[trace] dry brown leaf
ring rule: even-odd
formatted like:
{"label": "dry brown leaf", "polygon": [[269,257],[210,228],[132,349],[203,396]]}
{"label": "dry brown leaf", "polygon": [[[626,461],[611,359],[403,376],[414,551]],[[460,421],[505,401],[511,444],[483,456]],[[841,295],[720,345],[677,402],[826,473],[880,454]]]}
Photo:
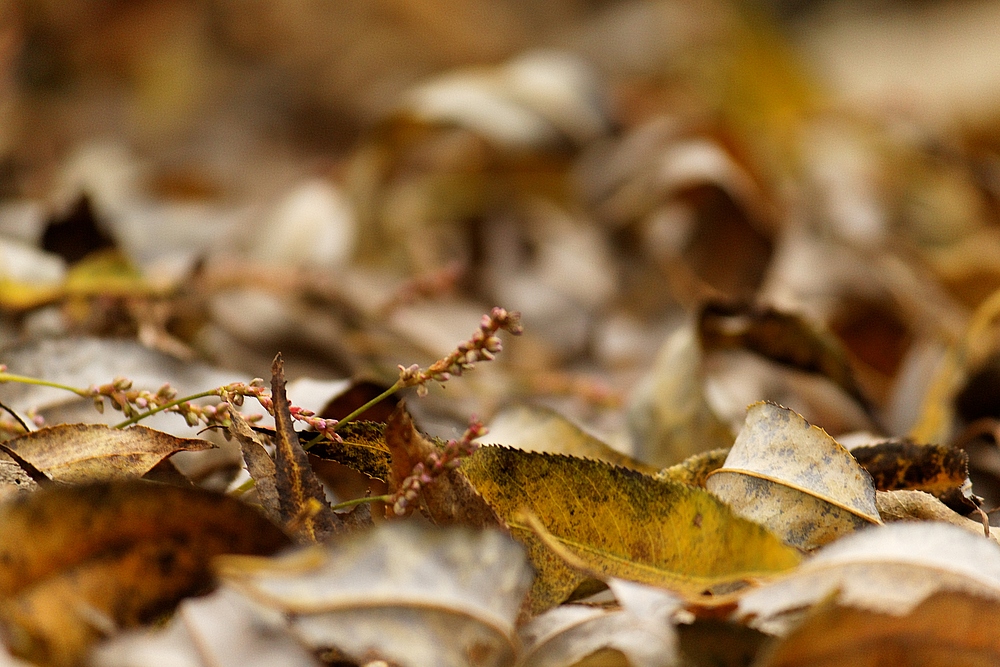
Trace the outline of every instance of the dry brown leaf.
{"label": "dry brown leaf", "polygon": [[600,651],[614,650],[620,653],[629,667],[665,667],[675,664],[677,657],[677,639],[672,615],[681,608],[681,600],[668,592],[631,582],[612,579],[607,582],[620,607],[610,609],[584,605],[563,605],[550,610],[528,622],[519,632],[525,647],[517,664],[527,667],[569,667]]}
{"label": "dry brown leaf", "polygon": [[[421,495],[421,506],[435,523],[442,525],[458,524],[478,528],[485,528],[505,525],[494,510],[480,495],[466,477],[452,468],[435,479],[432,483],[423,487]],[[437,449],[438,445],[423,436],[415,427],[402,402],[389,417],[385,431],[385,442],[392,456],[392,488],[397,490],[416,464],[427,460],[428,455]]]}
{"label": "dry brown leaf", "polygon": [[995,630],[1000,620],[1000,602],[967,594],[942,592],[929,597],[904,616],[893,615],[826,604],[814,612],[757,663],[761,667],[879,667],[889,664],[904,667],[990,667],[1000,663],[1000,638]]}
{"label": "dry brown leaf", "polygon": [[382,659],[404,667],[466,667],[472,659],[476,665],[500,667],[512,663],[516,646],[515,620],[532,576],[522,547],[498,530],[477,531],[461,527],[439,528],[408,522],[396,522],[274,559],[231,557],[220,559],[220,571],[225,581],[261,605],[288,615],[295,633],[315,648],[334,647],[359,662]]}
{"label": "dry brown leaf", "polygon": [[768,402],[760,402],[749,406],[745,424],[727,458],[724,466],[708,475],[705,487],[740,515],[765,525],[789,544],[805,549],[812,549],[867,525],[881,523],[875,504],[875,490],[870,476],[841,445],[820,428],[813,426],[792,410]]}
{"label": "dry brown leaf", "polygon": [[717,449],[693,455],[679,463],[661,470],[653,476],[658,479],[663,479],[698,487],[705,488],[705,481],[710,474],[723,466],[730,450],[726,449]]}
{"label": "dry brown leaf", "polygon": [[372,479],[388,482],[390,471],[390,454],[384,440],[384,425],[380,423],[363,421],[345,423],[336,431],[343,441],[338,443],[323,441],[309,448],[308,453],[324,460],[340,463]]}
{"label": "dry brown leaf", "polygon": [[736,615],[751,626],[774,634],[785,634],[808,608],[830,598],[839,604],[887,614],[906,615],[932,594],[946,590],[1000,600],[1000,547],[995,542],[952,525],[932,522],[903,522],[864,530],[841,539],[819,550],[797,569],[786,576],[760,588],[750,591],[740,598]]}
{"label": "dry brown leaf", "polygon": [[[572,569],[544,543],[549,536],[593,572],[667,588],[695,596],[716,585],[771,575],[795,566],[800,559],[797,551],[784,545],[760,526],[735,516],[725,505],[703,490],[673,482],[657,480],[637,472],[586,459],[485,446],[464,462],[460,469],[511,528],[512,534],[527,545],[530,559],[539,573],[532,591],[531,608],[537,613],[563,601],[587,576]],[[524,519],[524,509],[536,517],[548,535],[540,537]]]}
{"label": "dry brown leaf", "polygon": [[52,486],[0,506],[0,616],[11,650],[44,665],[78,664],[90,644],[103,635],[149,621],[172,608],[182,597],[204,591],[213,581],[209,571],[211,556],[223,553],[270,554],[289,543],[287,536],[253,509],[231,498],[201,490],[134,481],[78,486]]}
{"label": "dry brown leaf", "polygon": [[[900,521],[933,521],[947,523],[957,526],[977,535],[984,535],[987,529],[982,520],[976,520],[960,515],[937,498],[925,492],[914,490],[896,490],[886,492],[878,491],[876,495],[876,504],[881,518],[886,523]],[[1000,535],[990,530],[987,536],[994,541],[1000,543]]]}
{"label": "dry brown leaf", "polygon": [[81,483],[143,476],[160,462],[178,451],[198,451],[212,449],[216,446],[206,440],[180,438],[139,425],[118,429],[98,424],[62,424],[41,429],[3,443],[21,457],[56,481],[70,483]]}
{"label": "dry brown leaf", "polygon": [[229,431],[239,442],[248,473],[254,481],[254,491],[266,515],[278,525],[288,520],[283,516],[276,484],[277,471],[274,461],[268,453],[262,440],[263,436],[255,432],[234,405],[231,409]]}
{"label": "dry brown leaf", "polygon": [[744,349],[781,364],[809,373],[819,374],[829,379],[866,410],[869,416],[874,415],[873,406],[859,386],[842,347],[832,334],[821,330],[798,315],[777,310],[773,308],[742,303],[728,303],[716,301],[704,305],[699,315],[698,328],[699,339],[705,352],[728,349]]}
{"label": "dry brown leaf", "polygon": [[503,411],[489,423],[489,443],[529,451],[556,453],[604,461],[613,465],[634,469],[647,474],[655,473],[656,469],[614,449],[553,410],[538,406],[522,405]]}
{"label": "dry brown leaf", "polygon": [[272,397],[274,408],[275,430],[275,482],[283,520],[301,542],[321,542],[343,529],[342,520],[329,506],[322,486],[311,466],[292,424],[286,392],[282,358],[280,354],[275,357],[272,367]]}

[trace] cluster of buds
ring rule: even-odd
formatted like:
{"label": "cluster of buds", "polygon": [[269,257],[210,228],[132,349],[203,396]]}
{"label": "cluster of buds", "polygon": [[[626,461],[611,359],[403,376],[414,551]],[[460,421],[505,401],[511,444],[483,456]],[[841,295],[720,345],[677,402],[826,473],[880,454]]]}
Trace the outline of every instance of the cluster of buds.
{"label": "cluster of buds", "polygon": [[336,443],[343,442],[341,438],[336,432],[336,428],[339,423],[338,420],[321,418],[316,416],[314,411],[309,410],[295,406],[290,406],[290,414],[293,419],[304,423],[312,428],[321,437]]}
{"label": "cluster of buds", "polygon": [[473,369],[476,362],[493,360],[502,348],[501,340],[497,335],[500,330],[504,330],[513,335],[519,335],[523,330],[519,321],[520,315],[495,306],[489,314],[484,314],[479,328],[470,339],[459,344],[455,350],[426,369],[421,369],[417,364],[407,367],[399,366],[399,384],[404,387],[418,386],[418,395],[422,396],[427,394],[426,383],[430,381],[445,382],[454,376],[460,376],[466,371]]}
{"label": "cluster of buds", "polygon": [[486,427],[475,418],[472,418],[468,427],[461,438],[449,440],[443,448],[431,452],[424,461],[418,462],[390,499],[393,513],[400,517],[409,515],[415,508],[423,488],[446,472],[459,466],[462,459],[474,453],[479,445],[473,441],[487,433]]}
{"label": "cluster of buds", "polygon": [[91,385],[86,393],[93,398],[95,409],[103,414],[105,406],[105,398],[110,401],[112,408],[131,418],[139,415],[141,411],[164,405],[176,398],[176,391],[169,384],[165,384],[155,393],[145,390],[136,390],[132,388],[132,381],[123,377],[117,377],[112,382],[101,385]]}

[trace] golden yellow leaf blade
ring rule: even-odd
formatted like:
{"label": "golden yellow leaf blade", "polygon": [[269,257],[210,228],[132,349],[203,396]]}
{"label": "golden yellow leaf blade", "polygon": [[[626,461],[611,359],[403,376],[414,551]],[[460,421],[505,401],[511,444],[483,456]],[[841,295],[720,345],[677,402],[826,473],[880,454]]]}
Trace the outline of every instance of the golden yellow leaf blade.
{"label": "golden yellow leaf blade", "polygon": [[481,447],[461,468],[484,497],[509,524],[514,535],[528,546],[529,556],[540,573],[532,592],[536,610],[561,601],[581,579],[559,569],[556,559],[522,517],[524,508],[538,517],[545,530],[594,572],[696,594],[715,585],[770,575],[794,567],[799,561],[799,552],[784,545],[763,527],[735,516],[727,507],[703,490],[655,478],[598,461],[495,447]]}

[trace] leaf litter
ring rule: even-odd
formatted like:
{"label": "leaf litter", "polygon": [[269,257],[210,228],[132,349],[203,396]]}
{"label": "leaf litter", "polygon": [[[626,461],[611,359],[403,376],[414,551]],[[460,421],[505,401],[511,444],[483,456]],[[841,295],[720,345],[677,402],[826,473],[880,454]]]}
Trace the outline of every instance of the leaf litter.
{"label": "leaf litter", "polygon": [[[982,34],[996,10],[986,2],[905,14],[888,5],[859,18],[834,3],[747,9],[723,1],[554,4],[542,12],[508,4],[435,0],[411,9],[288,6],[247,19],[238,2],[152,3],[124,13],[73,0],[66,7],[0,8],[0,136],[0,363],[2,506],[0,622],[6,649],[37,664],[535,664],[839,664],[1000,661],[987,629],[996,618],[995,543],[988,521],[1000,500],[998,376],[997,88],[982,64],[996,61],[995,40],[969,38],[956,50],[946,36]],[[906,64],[913,33],[936,54],[943,73]],[[526,334],[502,353],[500,331],[521,331],[495,301],[521,312]],[[847,71],[842,66],[877,40],[885,57]],[[239,381],[263,373],[281,349],[271,383]],[[455,346],[473,318],[486,311],[479,333]],[[897,75],[920,71],[904,96]]]}

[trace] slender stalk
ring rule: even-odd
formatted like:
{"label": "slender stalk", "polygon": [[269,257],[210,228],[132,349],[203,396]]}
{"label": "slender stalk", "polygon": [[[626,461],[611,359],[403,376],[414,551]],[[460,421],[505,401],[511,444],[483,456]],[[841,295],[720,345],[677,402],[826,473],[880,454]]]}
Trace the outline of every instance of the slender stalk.
{"label": "slender stalk", "polygon": [[158,413],[192,400],[213,396],[218,396],[218,390],[209,390],[178,399],[169,402],[138,414],[131,418],[123,421],[115,425],[114,428],[121,429],[134,424],[141,420]]}
{"label": "slender stalk", "polygon": [[0,383],[9,382],[15,382],[25,384],[51,387],[71,392],[83,397],[90,397],[90,393],[86,389],[82,389],[63,384],[26,376],[18,375],[5,372],[0,372]]}
{"label": "slender stalk", "polygon": [[382,495],[380,496],[375,496],[359,498],[346,501],[333,505],[332,509],[336,511],[366,503],[379,502],[387,503],[391,501],[391,496],[387,495]]}
{"label": "slender stalk", "polygon": [[[376,397],[367,402],[349,414],[338,422],[337,426],[334,427],[334,432],[341,426],[352,421],[367,410],[381,401],[391,396],[404,387],[403,381],[397,380],[393,385]],[[312,445],[311,441],[309,444]]]}

